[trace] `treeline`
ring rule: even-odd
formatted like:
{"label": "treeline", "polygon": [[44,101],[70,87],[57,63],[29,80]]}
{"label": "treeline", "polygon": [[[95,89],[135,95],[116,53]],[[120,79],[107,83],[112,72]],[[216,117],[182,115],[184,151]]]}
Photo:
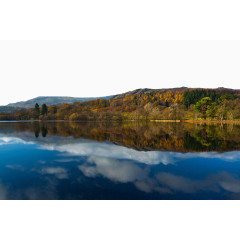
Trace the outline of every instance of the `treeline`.
{"label": "treeline", "polygon": [[156,91],[145,93],[127,94],[123,96],[114,97],[108,100],[100,99],[84,102],[76,102],[73,104],[65,104],[48,106],[44,104],[40,107],[37,103],[32,108],[19,110],[12,113],[0,113],[0,120],[58,120],[81,121],[113,121],[136,120],[167,120],[196,119],[208,119],[229,120],[240,119],[240,97],[238,91],[224,90],[211,90],[197,89],[191,90],[181,89],[179,90]]}

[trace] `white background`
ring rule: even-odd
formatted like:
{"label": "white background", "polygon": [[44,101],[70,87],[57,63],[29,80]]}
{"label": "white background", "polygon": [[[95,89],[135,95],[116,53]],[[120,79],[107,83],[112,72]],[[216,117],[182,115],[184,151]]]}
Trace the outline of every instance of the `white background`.
{"label": "white background", "polygon": [[129,239],[162,239],[166,240],[179,239],[192,239],[196,240],[209,239],[239,239],[239,201],[15,201],[13,202],[1,202],[0,208],[1,212],[1,234],[3,240],[22,239],[40,240],[47,239],[69,239],[73,240],[86,239],[112,239],[116,240]]}
{"label": "white background", "polygon": [[[198,1],[141,1],[137,0],[105,1],[51,1],[10,1],[2,0],[0,4],[0,39],[5,40],[240,40],[239,22],[240,24],[239,1],[204,0]],[[5,201],[0,203],[1,221],[1,239],[136,239],[237,239],[239,235],[238,227],[239,209],[239,201],[93,201],[13,201]],[[210,52],[202,50],[207,55],[195,64],[189,60],[190,68],[188,73],[178,68],[180,79],[184,79],[184,75],[190,78],[193,74],[194,80],[204,84],[205,78],[200,80],[200,76],[212,78],[216,75],[216,79],[225,79],[226,86],[238,86],[239,71],[237,70],[239,45],[238,41],[226,43],[228,47],[219,52],[218,44],[212,41],[212,45],[217,45]],[[6,52],[2,47],[8,43],[0,43],[1,47],[0,57],[1,61],[0,69],[1,97],[7,92],[13,99],[18,98],[17,92],[23,91],[22,97],[24,98],[26,88],[33,89],[23,84],[19,86],[19,79],[8,79],[14,75],[7,62],[1,59],[3,55],[7,59]],[[14,65],[22,76],[27,76],[29,80],[32,73],[32,80],[37,89],[39,85],[34,80],[37,74],[42,75],[34,64],[28,61],[34,68],[32,72],[27,73]],[[58,79],[53,78],[57,88],[59,83]],[[47,65],[48,61],[47,56],[42,64]],[[12,87],[11,92],[8,87],[10,80]],[[6,77],[6,69],[9,69],[9,76]],[[205,69],[209,69],[209,74],[205,74]],[[176,85],[184,85],[180,80]],[[219,87],[224,84],[219,80]],[[173,74],[169,69],[169,77]],[[18,55],[11,52],[10,56]],[[140,60],[145,65],[146,60]],[[19,42],[12,45],[24,44]],[[193,52],[198,51],[193,47]],[[197,55],[202,55],[200,50]],[[198,70],[203,66],[203,71]],[[183,69],[187,69],[183,63]],[[134,84],[138,81],[134,79]],[[173,68],[177,67],[176,63]]]}
{"label": "white background", "polygon": [[207,40],[229,40],[240,40],[239,22],[240,18],[239,13],[239,0],[173,0],[100,0],[43,0],[39,1],[27,0],[2,0],[0,3],[0,23],[1,29],[0,33],[1,39],[42,40],[57,40],[62,39],[67,40],[77,40],[81,39],[86,40],[157,40]]}
{"label": "white background", "polygon": [[40,96],[97,97],[118,94],[140,88],[152,88],[195,87],[213,88],[222,87],[240,89],[240,41],[138,41],[134,40],[130,41],[58,41],[2,41],[0,45],[0,78],[4,85],[4,89],[0,96],[0,105],[29,99]]}

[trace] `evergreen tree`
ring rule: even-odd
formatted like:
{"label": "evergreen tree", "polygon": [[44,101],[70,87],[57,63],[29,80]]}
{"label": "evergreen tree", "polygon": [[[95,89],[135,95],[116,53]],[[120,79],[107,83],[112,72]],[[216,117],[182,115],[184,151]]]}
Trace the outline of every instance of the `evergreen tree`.
{"label": "evergreen tree", "polygon": [[38,103],[36,103],[35,106],[35,111],[38,112],[40,111],[40,108]]}
{"label": "evergreen tree", "polygon": [[48,113],[48,109],[46,104],[43,104],[41,108],[41,115],[44,115]]}
{"label": "evergreen tree", "polygon": [[46,137],[48,132],[46,127],[43,126],[41,127],[42,137]]}
{"label": "evergreen tree", "polygon": [[34,117],[35,118],[39,118],[40,112],[40,108],[38,103],[36,103],[35,105],[34,112],[35,110]]}

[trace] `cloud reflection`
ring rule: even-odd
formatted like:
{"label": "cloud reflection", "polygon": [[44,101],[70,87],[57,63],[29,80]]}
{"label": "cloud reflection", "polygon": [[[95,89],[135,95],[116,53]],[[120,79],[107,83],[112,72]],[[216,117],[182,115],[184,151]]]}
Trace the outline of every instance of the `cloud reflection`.
{"label": "cloud reflection", "polygon": [[120,146],[109,143],[99,142],[84,142],[82,143],[78,143],[62,145],[55,145],[51,144],[47,145],[43,145],[40,147],[41,149],[57,151],[61,153],[67,154],[69,156],[88,156],[86,157],[95,156],[104,158],[123,159],[131,160],[150,165],[156,165],[161,163],[165,165],[174,164],[179,161],[187,159],[195,158],[199,157],[208,159],[211,158],[217,158],[226,161],[240,161],[240,151],[235,151],[222,153],[214,152],[186,153],[174,152],[152,151],[139,151],[125,147]]}
{"label": "cloud reflection", "polygon": [[43,168],[41,171],[42,174],[47,174],[54,175],[59,179],[66,179],[68,178],[68,174],[66,169],[61,167],[46,167],[48,168]]}
{"label": "cloud reflection", "polygon": [[18,144],[34,144],[33,142],[25,141],[19,138],[14,137],[10,137],[4,136],[5,137],[0,137],[0,146],[3,145]]}
{"label": "cloud reflection", "polygon": [[[180,175],[182,174],[176,166],[179,161],[200,158],[196,160],[201,161],[205,159],[215,159],[231,162],[240,160],[240,151],[220,153],[216,152],[192,153],[166,152],[156,151],[144,152],[104,142],[83,141],[78,143],[57,145],[53,144],[43,144],[38,148],[43,149],[57,151],[56,155],[56,159],[52,161],[39,160],[40,168],[38,165],[34,170],[39,176],[42,186],[35,186],[30,183],[29,186],[18,191],[10,191],[11,188],[0,183],[0,199],[12,198],[19,199],[26,198],[35,199],[46,198],[58,199],[57,190],[61,179],[68,179],[72,184],[77,183],[78,187],[77,175],[73,175],[67,163],[71,162],[76,167],[83,173],[82,177],[94,178],[103,177],[111,181],[119,183],[131,183],[140,191],[146,193],[158,193],[164,195],[169,194],[173,196],[178,196],[177,193],[191,194],[204,192],[215,193],[227,193],[233,196],[240,196],[240,183],[239,176],[229,172],[221,171],[215,174],[209,174],[201,179],[197,179]],[[33,144],[30,142],[26,142],[18,138],[0,137],[0,145],[20,143],[23,144]],[[33,168],[29,169],[18,164],[7,164],[5,167],[18,170],[26,171],[26,176]],[[154,168],[156,164],[175,165],[175,166]],[[157,172],[150,171],[157,168]],[[178,171],[167,172],[174,169]],[[96,182],[99,184],[108,184],[102,183]],[[46,166],[50,164],[53,166]]]}
{"label": "cloud reflection", "polygon": [[108,143],[90,142],[87,143],[81,143],[62,145],[59,146],[55,145],[42,145],[40,149],[54,150],[63,153],[67,153],[72,156],[96,156],[105,158],[124,159],[134,160],[143,163],[152,165],[161,163],[166,164],[174,163],[178,159],[168,158],[169,153],[167,154],[163,152],[155,151],[147,151],[149,152],[140,151]]}
{"label": "cloud reflection", "polygon": [[148,178],[141,182],[136,182],[135,185],[137,188],[143,191],[148,192],[156,191],[162,193],[171,193],[178,192],[191,193],[195,193],[201,191],[215,192],[219,192],[223,189],[228,192],[233,193],[240,193],[240,181],[237,176],[235,176],[227,172],[220,172],[220,173],[207,176],[205,179],[199,179],[197,180],[188,178],[170,173],[166,172],[162,172],[155,175],[153,179]]}
{"label": "cloud reflection", "polygon": [[122,161],[110,158],[106,158],[91,156],[87,160],[84,164],[78,166],[79,170],[82,171],[85,176],[94,178],[100,176],[107,178],[112,181],[120,182],[122,183],[131,182],[135,185],[137,189],[147,193],[154,192],[158,192],[162,194],[173,194],[177,192],[181,192],[190,194],[195,193],[200,191],[215,192],[219,192],[223,189],[228,192],[233,193],[240,193],[240,181],[238,177],[227,172],[220,172],[217,174],[212,174],[208,175],[205,179],[193,179],[178,175],[167,172],[159,172],[152,176],[149,175],[149,168],[141,168],[132,162],[126,161]]}
{"label": "cloud reflection", "polygon": [[102,176],[107,178],[113,181],[121,182],[124,183],[142,179],[146,177],[147,176],[147,172],[136,165],[130,162],[124,161],[119,161],[119,160],[93,156],[92,156],[87,159],[87,160],[83,165],[79,165],[78,168],[82,171],[85,176],[90,177]]}

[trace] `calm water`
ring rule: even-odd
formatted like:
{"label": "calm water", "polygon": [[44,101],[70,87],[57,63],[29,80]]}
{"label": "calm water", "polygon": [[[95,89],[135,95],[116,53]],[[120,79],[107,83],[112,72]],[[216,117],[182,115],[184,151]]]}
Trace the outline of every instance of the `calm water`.
{"label": "calm water", "polygon": [[201,125],[174,123],[158,123],[153,124],[133,123],[124,124],[108,123],[81,123],[53,122],[46,123],[30,122],[0,122],[0,199],[7,199],[240,199],[240,126],[234,125]]}

